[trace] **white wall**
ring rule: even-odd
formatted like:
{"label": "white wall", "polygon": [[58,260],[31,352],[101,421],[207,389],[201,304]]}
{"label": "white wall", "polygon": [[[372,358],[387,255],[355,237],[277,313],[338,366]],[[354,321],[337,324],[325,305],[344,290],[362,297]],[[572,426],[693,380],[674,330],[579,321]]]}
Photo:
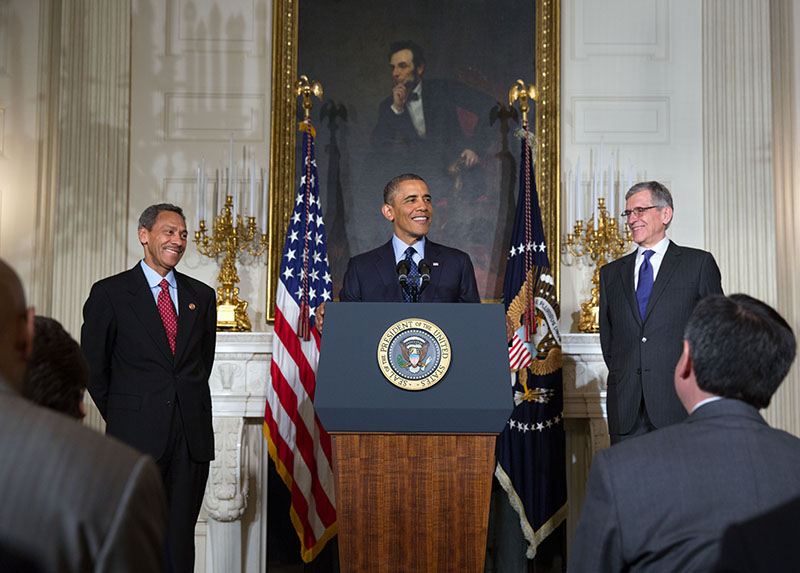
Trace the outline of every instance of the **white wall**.
{"label": "white wall", "polygon": [[[659,180],[667,185],[674,197],[675,217],[668,236],[680,244],[703,248],[704,244],[702,125],[702,36],[701,3],[691,0],[564,0],[562,4],[561,100],[562,106],[561,131],[562,181],[566,182],[580,156],[584,182],[588,185],[590,153],[597,154],[602,137],[606,170],[613,151],[617,159],[618,178],[627,178],[629,161],[633,166],[633,180]],[[562,330],[577,332],[577,311],[590,294],[591,268],[571,257],[562,257]],[[567,221],[568,203],[562,204],[562,229],[571,232],[575,221]]]}
{"label": "white wall", "polygon": [[28,292],[33,279],[36,232],[38,132],[37,118],[39,47],[39,0],[8,0],[0,3],[0,256],[17,270]]}
{"label": "white wall", "polygon": [[[214,170],[221,165],[228,165],[229,136],[234,137],[234,155],[242,164],[243,146],[256,155],[256,169],[269,167],[271,56],[271,3],[266,0],[175,0],[168,2],[152,0],[135,0],[132,5],[131,156],[128,261],[130,266],[143,255],[136,236],[136,221],[144,207],[157,202],[171,202],[184,207],[191,242],[178,269],[216,288],[219,263],[199,254],[192,241],[196,227],[196,170],[203,157],[206,162],[209,193],[213,194]],[[250,303],[248,311],[254,331],[266,330],[266,253],[254,262],[238,263],[240,298]]]}

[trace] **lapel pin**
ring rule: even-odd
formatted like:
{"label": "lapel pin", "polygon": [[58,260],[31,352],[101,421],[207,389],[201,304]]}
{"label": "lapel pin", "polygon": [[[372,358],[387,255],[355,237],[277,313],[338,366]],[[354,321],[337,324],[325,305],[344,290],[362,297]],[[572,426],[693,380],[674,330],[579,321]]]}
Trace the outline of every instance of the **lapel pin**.
{"label": "lapel pin", "polygon": [[432,264],[432,266],[436,267],[439,266],[439,262],[438,261],[434,261]]}
{"label": "lapel pin", "polygon": [[195,310],[196,306],[194,303],[190,303],[188,306],[190,310]]}

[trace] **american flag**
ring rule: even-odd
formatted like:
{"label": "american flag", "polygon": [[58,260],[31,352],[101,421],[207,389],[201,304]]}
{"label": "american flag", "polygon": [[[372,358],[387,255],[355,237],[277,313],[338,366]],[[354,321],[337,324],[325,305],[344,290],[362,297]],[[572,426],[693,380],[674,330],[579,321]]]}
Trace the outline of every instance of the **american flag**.
{"label": "american flag", "polygon": [[265,412],[264,433],[268,441],[269,452],[278,472],[291,493],[291,520],[301,541],[301,556],[304,562],[312,561],[337,531],[330,437],[321,425],[313,407],[320,342],[320,337],[315,327],[314,312],[320,303],[331,299],[332,282],[329,269],[314,150],[314,129],[307,119],[299,125],[303,135],[303,172],[283,251],[277,288],[271,372],[272,389],[268,394]]}
{"label": "american flag", "polygon": [[498,436],[496,453],[497,461],[495,475],[508,495],[511,506],[517,511],[523,534],[528,544],[526,555],[533,559],[539,544],[563,522],[567,515],[565,445],[563,414],[562,361],[558,324],[559,306],[549,261],[534,177],[532,156],[527,121],[523,119],[523,127],[518,134],[522,140],[519,195],[504,284],[504,300],[507,318],[514,330],[509,356],[513,375],[511,389],[515,406],[503,432]]}

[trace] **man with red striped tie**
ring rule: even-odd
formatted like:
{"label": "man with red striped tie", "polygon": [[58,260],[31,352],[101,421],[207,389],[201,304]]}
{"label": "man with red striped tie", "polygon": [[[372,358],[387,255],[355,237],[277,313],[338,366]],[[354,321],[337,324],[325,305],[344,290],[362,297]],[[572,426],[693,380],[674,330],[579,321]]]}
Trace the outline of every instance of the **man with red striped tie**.
{"label": "man with red striped tie", "polygon": [[194,529],[202,502],[209,470],[209,463],[214,457],[214,442],[208,381],[214,360],[216,324],[215,294],[210,287],[175,270],[186,248],[187,231],[182,208],[169,204],[158,204],[146,208],[139,219],[138,238],[144,249],[144,258],[131,269],[95,283],[83,308],[84,322],[81,333],[82,347],[90,366],[89,392],[107,424],[107,432],[155,459],[165,484],[169,507],[167,553],[173,572],[192,572],[194,567]]}

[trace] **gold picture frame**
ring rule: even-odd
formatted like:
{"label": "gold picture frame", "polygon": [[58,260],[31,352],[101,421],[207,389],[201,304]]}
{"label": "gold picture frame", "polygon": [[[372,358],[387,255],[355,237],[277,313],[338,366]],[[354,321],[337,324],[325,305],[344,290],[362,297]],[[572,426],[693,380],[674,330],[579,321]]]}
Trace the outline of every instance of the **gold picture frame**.
{"label": "gold picture frame", "polygon": [[[297,69],[298,56],[299,0],[273,0],[273,35],[271,131],[270,166],[270,201],[267,291],[267,320],[273,322],[275,317],[275,296],[284,241],[294,204],[295,164],[297,137],[296,99],[294,85],[300,73]],[[535,0],[535,80],[540,95],[534,109],[534,117],[537,142],[536,167],[536,180],[544,226],[556,288],[560,291],[560,131],[560,0]],[[529,82],[531,78],[508,77],[509,88],[518,79]]]}

